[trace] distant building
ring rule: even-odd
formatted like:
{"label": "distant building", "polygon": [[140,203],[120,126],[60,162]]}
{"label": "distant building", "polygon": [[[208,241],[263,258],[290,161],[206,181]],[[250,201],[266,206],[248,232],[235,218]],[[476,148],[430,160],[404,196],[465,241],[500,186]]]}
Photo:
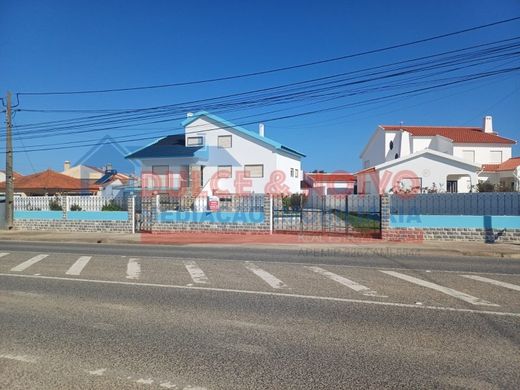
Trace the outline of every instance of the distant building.
{"label": "distant building", "polygon": [[315,194],[322,195],[353,194],[355,190],[356,180],[355,176],[353,174],[345,172],[322,173],[309,173],[305,172],[301,183],[302,191],[305,195]]}

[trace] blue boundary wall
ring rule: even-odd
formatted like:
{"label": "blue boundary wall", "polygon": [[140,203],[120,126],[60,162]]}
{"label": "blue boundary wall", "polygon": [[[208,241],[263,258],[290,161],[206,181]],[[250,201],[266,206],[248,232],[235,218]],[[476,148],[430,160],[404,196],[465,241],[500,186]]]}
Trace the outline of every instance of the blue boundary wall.
{"label": "blue boundary wall", "polygon": [[520,216],[498,216],[484,215],[482,216],[472,215],[399,215],[392,214],[390,217],[390,228],[397,228],[457,228],[480,229],[520,229]]}
{"label": "blue boundary wall", "polygon": [[157,221],[161,223],[232,223],[255,224],[264,223],[264,212],[179,212],[174,211],[170,212],[162,212],[157,215]]}
{"label": "blue boundary wall", "polygon": [[14,210],[14,219],[21,219],[42,220],[59,220],[63,219],[63,211],[34,211]]}
{"label": "blue boundary wall", "polygon": [[66,214],[66,218],[64,218],[64,211],[31,211],[15,210],[14,215],[14,219],[37,220],[74,220],[97,221],[128,221],[128,211],[68,211]]}

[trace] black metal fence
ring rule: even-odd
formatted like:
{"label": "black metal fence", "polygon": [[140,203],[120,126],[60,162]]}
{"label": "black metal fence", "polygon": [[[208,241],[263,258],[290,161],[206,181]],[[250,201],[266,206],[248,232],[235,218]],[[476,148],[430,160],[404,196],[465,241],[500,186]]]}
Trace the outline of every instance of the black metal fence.
{"label": "black metal fence", "polygon": [[391,214],[400,215],[493,215],[497,216],[504,215],[520,215],[520,193],[514,192],[509,192],[505,193],[453,193],[431,194],[416,194],[408,196],[391,195],[390,200],[390,210]]}
{"label": "black metal fence", "polygon": [[273,200],[273,230],[279,232],[298,232],[303,233],[355,235],[359,236],[380,237],[381,233],[381,220],[380,199],[379,195],[315,195],[307,196],[299,194],[289,196],[275,196]]}

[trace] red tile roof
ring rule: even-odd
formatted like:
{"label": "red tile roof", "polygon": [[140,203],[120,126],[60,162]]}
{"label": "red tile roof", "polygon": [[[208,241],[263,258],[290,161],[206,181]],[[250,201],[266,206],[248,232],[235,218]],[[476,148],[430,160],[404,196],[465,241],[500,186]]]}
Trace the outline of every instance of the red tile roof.
{"label": "red tile roof", "polygon": [[500,164],[483,164],[482,166],[482,170],[485,172],[496,172]]}
{"label": "red tile roof", "polygon": [[484,172],[493,172],[508,171],[512,171],[517,168],[520,164],[520,157],[513,157],[505,161],[500,164],[484,164],[483,163],[482,168]]}
{"label": "red tile roof", "polygon": [[344,172],[346,173],[308,173],[304,174],[315,182],[355,182],[355,177],[353,174]]}
{"label": "red tile roof", "polygon": [[[48,170],[14,179],[14,187],[15,191],[22,192],[74,192],[89,190],[91,191],[99,189],[99,186],[93,186],[90,182],[86,182],[48,169]],[[0,182],[0,189],[5,189],[5,182]]]}
{"label": "red tile roof", "polygon": [[384,130],[389,131],[404,130],[415,136],[432,136],[439,135],[451,139],[455,143],[486,143],[509,144],[515,144],[516,141],[499,136],[495,133],[485,133],[481,128],[475,127],[459,127],[437,126],[417,126],[395,125],[380,125]]}

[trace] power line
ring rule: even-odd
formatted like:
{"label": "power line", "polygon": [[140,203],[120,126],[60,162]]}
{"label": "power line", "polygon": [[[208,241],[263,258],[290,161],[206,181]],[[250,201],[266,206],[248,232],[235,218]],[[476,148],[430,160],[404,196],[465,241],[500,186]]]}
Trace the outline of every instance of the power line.
{"label": "power line", "polygon": [[150,89],[154,89],[183,86],[223,81],[244,78],[303,68],[362,56],[372,54],[388,51],[444,38],[491,27],[519,20],[520,16],[497,21],[490,23],[452,32],[429,37],[413,41],[365,51],[301,64],[236,75],[207,79],[183,82],[145,86],[92,90],[58,91],[36,92],[18,92],[16,96],[63,95],[87,94],[132,91]]}
{"label": "power line", "polygon": [[[189,111],[192,105],[197,103],[207,109],[244,106],[248,107],[262,105],[266,103],[277,104],[293,101],[311,96],[317,92],[324,93],[332,88],[338,89],[347,86],[369,82],[379,79],[384,79],[458,64],[472,61],[477,65],[486,59],[490,61],[501,59],[497,52],[518,48],[519,44],[510,44],[484,50],[476,51],[445,58],[439,58],[436,62],[426,61],[422,64],[416,64],[394,69],[370,73],[366,75],[383,75],[380,77],[355,81],[341,84],[339,82],[356,79],[351,78],[341,79],[325,83],[321,82],[318,89],[304,90],[298,93],[298,88],[294,89],[292,94],[280,95],[273,96],[260,94],[265,91],[269,92],[284,87],[291,87],[332,78],[339,75],[329,76],[272,87],[218,97],[203,99],[171,105],[159,106],[143,109],[138,109],[122,113],[99,115],[31,124],[19,125],[19,129],[31,129],[48,130],[55,132],[62,130],[67,131],[75,128],[96,126],[100,124],[127,122],[154,117],[158,117]],[[430,59],[448,53],[466,51],[470,49],[514,40],[520,37],[516,37],[495,42],[483,44],[403,61],[339,74],[341,76],[402,64],[424,59]],[[243,100],[228,100],[227,102],[222,99],[239,97]],[[516,56],[518,52],[509,52],[508,56]],[[207,103],[212,101],[217,102],[214,106],[209,106]],[[244,100],[244,96],[250,94],[249,100]],[[63,126],[51,126],[63,122]],[[323,88],[326,84],[333,87]],[[421,65],[427,65],[420,68],[416,67]],[[395,73],[385,75],[390,71]],[[317,86],[309,85],[311,89]],[[490,56],[494,51],[495,57]],[[101,121],[95,122],[98,118]]]}
{"label": "power line", "polygon": [[[165,112],[158,115],[143,115],[129,119],[118,119],[96,123],[78,124],[59,127],[43,132],[41,129],[37,130],[30,130],[23,132],[19,131],[19,135],[35,134],[29,138],[34,138],[47,137],[55,135],[59,135],[62,133],[72,134],[86,133],[128,127],[129,121],[137,122],[147,121],[138,125],[140,125],[170,122],[179,118],[176,116],[186,111],[181,110],[181,112],[175,111]],[[443,79],[420,81],[422,79],[432,76],[466,68],[469,65],[464,65],[446,71],[442,70],[438,70],[434,73],[422,76],[406,79],[398,83],[376,85],[362,89],[358,89],[342,92],[331,92],[327,89],[321,90],[316,90],[320,93],[311,98],[316,99],[321,96],[322,102],[344,98],[357,95],[371,93],[400,88],[408,86],[414,86],[422,83],[425,84],[443,81]],[[95,129],[75,130],[74,129],[110,124],[116,124],[119,123],[125,123],[121,126],[113,126]],[[227,110],[236,109],[236,105],[229,106],[225,105],[214,107],[219,108],[223,108]],[[359,84],[359,80],[352,83],[347,83],[340,86]],[[270,101],[271,98],[263,100]],[[158,120],[149,121],[155,118]],[[466,77],[464,75],[456,77]],[[162,117],[167,118],[159,120]],[[315,90],[310,92],[316,92]],[[246,108],[250,107],[246,105]]]}
{"label": "power line", "polygon": [[[359,102],[346,104],[299,113],[276,117],[263,119],[262,122],[269,122],[286,119],[311,115],[328,111],[332,111],[346,108],[350,106],[359,106],[373,103],[382,100],[403,96],[409,94],[419,94],[427,92],[433,89],[445,87],[483,78],[495,76],[501,74],[513,72],[520,70],[520,66],[516,67],[473,75],[464,79],[442,83],[438,85],[420,88],[410,91],[403,92],[387,96],[374,98]],[[62,146],[46,148],[40,148],[26,149],[31,152],[68,149],[80,147],[95,146],[103,145],[103,143],[94,143],[78,145],[76,141],[72,146]],[[157,139],[157,135],[139,138],[135,138],[119,141],[122,143],[146,140]],[[222,126],[220,127],[201,131],[204,132],[208,132],[227,128],[231,126]],[[256,123],[256,122],[251,122],[243,123],[236,126],[244,126]]]}

